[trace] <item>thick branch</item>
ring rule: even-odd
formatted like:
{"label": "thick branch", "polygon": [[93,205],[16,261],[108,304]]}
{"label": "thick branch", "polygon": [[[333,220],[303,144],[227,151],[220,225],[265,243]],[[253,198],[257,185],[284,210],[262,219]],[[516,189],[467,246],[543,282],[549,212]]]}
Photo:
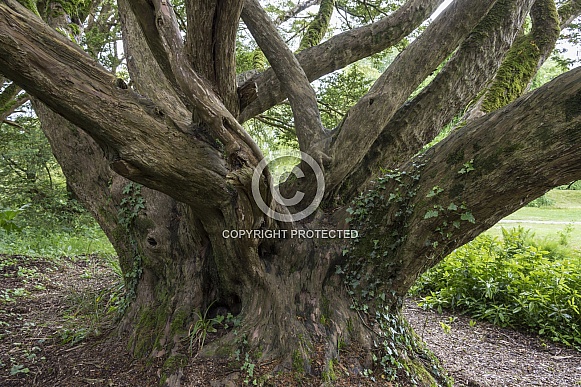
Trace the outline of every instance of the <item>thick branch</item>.
{"label": "thick branch", "polygon": [[233,115],[237,115],[239,106],[236,91],[236,74],[235,51],[236,36],[240,14],[244,0],[192,0],[186,2],[187,23],[188,27],[185,47],[188,60],[194,70],[212,84],[225,105]]}
{"label": "thick branch", "polygon": [[153,0],[153,8],[144,0],[130,2],[147,40],[151,50],[158,60],[160,66],[170,81],[177,89],[181,90],[187,104],[193,107],[195,116],[205,123],[213,134],[225,147],[231,165],[241,164],[254,167],[262,157],[261,152],[255,143],[220,100],[220,97],[213,92],[211,87],[189,64],[185,57],[183,50],[183,44],[172,9],[164,0]]}
{"label": "thick branch", "polygon": [[479,92],[494,77],[503,57],[510,48],[513,41],[531,7],[534,0],[497,1],[493,8],[470,35],[431,83],[415,98],[401,107],[385,127],[360,164],[349,177],[342,182],[341,194],[342,200],[348,200],[370,180],[378,175],[381,168],[394,168],[420,151],[423,147],[437,136],[445,125],[476,97]]}
{"label": "thick branch", "polygon": [[5,75],[48,106],[91,135],[104,150],[115,171],[124,176],[170,195],[197,208],[201,206],[215,206],[222,201],[228,201],[229,195],[223,179],[227,172],[220,153],[204,143],[185,133],[188,128],[180,128],[149,101],[126,89],[119,88],[114,77],[87,55],[61,35],[37,18],[32,18],[27,11],[13,0],[6,0],[0,7],[0,65]]}
{"label": "thick branch", "polygon": [[118,11],[123,37],[123,49],[127,59],[127,65],[133,88],[140,94],[148,98],[163,109],[169,117],[181,127],[192,127],[191,114],[180,96],[164,74],[150,48],[131,8],[128,0],[117,0]]}
{"label": "thick branch", "polygon": [[[472,121],[452,134],[427,152],[407,162],[401,169],[407,173],[399,181],[393,180],[386,190],[411,197],[404,209],[395,200],[385,215],[376,210],[371,227],[365,232],[365,239],[370,241],[377,239],[389,246],[384,227],[391,231],[398,214],[404,214],[405,220],[396,237],[398,242],[389,256],[380,262],[386,267],[393,267],[386,260],[398,263],[396,272],[391,272],[391,284],[400,294],[404,294],[414,281],[414,277],[427,267],[435,264],[454,249],[469,241],[501,219],[552,188],[581,178],[581,67],[565,74],[504,108]],[[385,204],[389,195],[377,196],[377,200]],[[398,235],[411,236],[403,239]]]}
{"label": "thick branch", "polygon": [[387,123],[418,85],[445,60],[471,32],[494,4],[494,0],[474,2],[469,0],[458,0],[449,7],[426,29],[424,33],[404,50],[380,77],[365,96],[349,111],[335,136],[331,154],[332,158],[331,173],[326,181],[327,187],[333,189],[350,173],[355,165],[360,162]]}
{"label": "thick branch", "polygon": [[[526,95],[507,107],[481,118],[454,133],[447,139],[430,150],[423,159],[427,164],[420,182],[424,189],[417,193],[421,200],[434,185],[441,185],[446,191],[416,209],[417,222],[411,230],[412,235],[425,235],[432,232],[432,241],[436,238],[434,225],[443,219],[421,220],[427,210],[436,203],[446,204],[447,201],[462,202],[475,218],[475,223],[465,222],[459,230],[455,230],[434,253],[443,257],[453,249],[467,242],[505,217],[552,188],[581,178],[581,69],[577,68],[561,76],[533,93]],[[426,239],[409,242],[419,254]],[[468,171],[464,164],[473,164],[474,171]]]}
{"label": "thick branch", "polygon": [[533,27],[529,33],[518,38],[499,69],[494,81],[489,88],[477,108],[486,113],[501,107],[513,101],[526,91],[534,76],[553,50],[560,34],[559,18],[554,0],[536,0],[531,10],[531,16]]}
{"label": "thick branch", "polygon": [[167,4],[164,8],[166,15],[159,15],[162,30],[158,29],[157,13],[160,8],[160,1],[150,2],[146,0],[136,0],[134,1],[127,1],[131,8],[141,28],[142,33],[146,40],[154,57],[165,76],[179,95],[185,105],[189,106],[190,102],[178,81],[173,71],[175,64],[172,65],[171,50],[175,50],[178,52],[183,52],[183,43],[180,34],[179,29],[175,23],[175,18],[171,18],[173,13]]}
{"label": "thick branch", "polygon": [[[394,45],[410,33],[432,14],[435,10],[444,0],[409,0],[393,14],[367,26],[347,31],[332,38],[319,45],[303,51],[297,54],[297,58],[309,80],[312,81],[343,67],[381,51]],[[281,86],[273,70],[267,70],[256,79],[258,93],[255,100],[249,106],[241,106],[242,112],[239,117],[241,123],[267,110],[285,99]]]}
{"label": "thick branch", "polygon": [[257,43],[268,59],[282,86],[289,100],[294,117],[296,131],[300,148],[303,152],[314,151],[313,147],[321,148],[325,133],[321,120],[316,99],[316,95],[297,59],[280,36],[268,15],[256,0],[246,0],[242,15],[244,21]]}

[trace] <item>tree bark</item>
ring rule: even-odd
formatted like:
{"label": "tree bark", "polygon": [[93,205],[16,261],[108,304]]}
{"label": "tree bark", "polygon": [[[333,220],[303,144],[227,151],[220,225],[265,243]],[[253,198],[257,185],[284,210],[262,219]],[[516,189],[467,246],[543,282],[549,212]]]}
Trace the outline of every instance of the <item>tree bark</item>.
{"label": "tree bark", "polygon": [[[252,173],[261,157],[236,117],[230,54],[233,46],[231,22],[239,20],[240,1],[225,11],[226,3],[188,3],[189,40],[182,42],[166,1],[119,2],[132,89],[121,83],[72,44],[11,0],[0,3],[0,65],[5,74],[37,99],[35,105],[44,129],[74,191],[93,213],[119,253],[130,301],[119,330],[128,335],[136,356],[164,357],[164,381],[177,386],[180,368],[188,358],[188,335],[207,309],[210,316],[231,313],[241,321],[241,327],[196,350],[204,356],[233,356],[237,349],[256,360],[281,360],[281,367],[303,372],[314,366],[308,360],[314,348],[325,353],[326,367],[338,354],[338,342],[356,342],[369,351],[369,364],[394,379],[409,370],[410,382],[420,385],[446,384],[446,377],[399,316],[403,297],[418,275],[457,247],[550,188],[581,177],[581,69],[573,70],[504,108],[468,123],[424,154],[413,157],[424,138],[404,149],[381,140],[385,131],[402,122],[401,136],[414,132],[399,113],[420,105],[432,113],[417,118],[419,136],[433,137],[430,127],[444,125],[436,101],[455,88],[445,108],[448,117],[474,93],[470,86],[482,87],[491,77],[502,53],[491,54],[494,50],[506,51],[531,2],[526,0],[499,2],[493,11],[505,10],[507,17],[498,20],[493,34],[484,27],[492,2],[459,1],[394,63],[334,133],[333,158],[322,164],[330,193],[365,159],[369,149],[402,154],[398,167],[369,185],[373,173],[365,172],[361,181],[367,184],[345,192],[340,205],[330,194],[313,215],[299,222],[274,222],[257,207],[251,189]],[[384,46],[390,40],[384,26],[405,19],[408,26],[417,24],[430,7],[413,0],[380,24],[331,39],[296,56],[280,54],[288,64],[276,69],[283,90],[293,95],[292,81],[279,74],[286,69],[296,70],[305,79]],[[413,89],[460,44],[456,54],[426,92],[405,105]],[[204,15],[214,15],[213,23],[201,29],[225,45],[220,51],[206,46],[192,24]],[[357,53],[347,53],[351,36],[372,36],[378,27],[381,43],[370,38]],[[303,183],[288,180],[284,188],[311,192],[314,181],[311,173]],[[358,239],[324,237],[347,228],[359,231]],[[311,56],[339,42],[346,43],[345,51]],[[260,176],[259,189],[267,198],[271,195],[267,173]],[[279,90],[265,93],[267,104],[280,97]],[[414,71],[412,64],[425,57],[425,62]],[[473,80],[455,74],[474,74]],[[231,232],[252,231],[240,237]],[[429,38],[442,38],[435,46]],[[207,60],[225,69],[208,66]]]}
{"label": "tree bark", "polygon": [[[334,196],[349,197],[362,186],[366,186],[380,174],[380,169],[392,169],[398,167],[416,154],[439,134],[441,130],[466,108],[489,82],[493,79],[507,52],[510,48],[534,1],[530,0],[522,1],[499,1],[461,45],[430,84],[423,89],[416,97],[402,105],[383,129],[363,159],[350,175],[344,179]],[[439,113],[433,114],[436,109]]]}
{"label": "tree bark", "polygon": [[[407,2],[393,14],[377,22],[339,34],[317,46],[304,50],[297,54],[297,59],[310,81],[316,80],[323,76],[373,54],[393,46],[410,33],[431,15],[444,0],[412,0]],[[238,118],[241,123],[267,110],[285,99],[285,95],[273,70],[267,70],[255,80],[258,92],[250,104],[241,106],[241,113]]]}

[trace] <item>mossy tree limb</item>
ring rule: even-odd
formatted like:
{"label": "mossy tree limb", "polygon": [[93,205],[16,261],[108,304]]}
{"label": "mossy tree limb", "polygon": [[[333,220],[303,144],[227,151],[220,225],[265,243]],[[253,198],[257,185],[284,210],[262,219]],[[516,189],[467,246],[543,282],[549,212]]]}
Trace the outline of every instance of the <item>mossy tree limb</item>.
{"label": "mossy tree limb", "polygon": [[317,14],[308,26],[306,31],[300,43],[298,51],[301,51],[307,48],[318,45],[324,37],[330,22],[333,12],[335,4],[335,0],[322,0]]}
{"label": "mossy tree limb", "polygon": [[26,93],[21,93],[22,89],[14,83],[9,83],[0,94],[0,122],[2,122],[6,119],[17,109],[23,104],[28,101],[29,97]]}
{"label": "mossy tree limb", "polygon": [[553,50],[560,33],[560,20],[554,0],[536,0],[531,10],[532,28],[529,33],[519,36],[507,54],[494,80],[484,95],[480,107],[484,114],[493,111],[513,101],[524,93],[538,70]]}

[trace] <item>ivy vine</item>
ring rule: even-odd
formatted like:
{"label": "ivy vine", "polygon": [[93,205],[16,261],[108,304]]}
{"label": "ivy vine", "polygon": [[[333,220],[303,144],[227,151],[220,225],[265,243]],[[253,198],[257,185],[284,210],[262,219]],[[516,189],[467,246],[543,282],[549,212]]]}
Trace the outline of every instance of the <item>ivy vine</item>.
{"label": "ivy vine", "polygon": [[140,184],[129,182],[125,186],[122,192],[123,196],[118,213],[118,220],[119,224],[124,230],[129,237],[133,253],[132,266],[131,270],[124,272],[126,293],[122,304],[121,311],[125,310],[130,303],[135,299],[137,286],[142,274],[142,258],[139,252],[137,242],[131,230],[140,212],[145,209],[145,200],[140,192],[142,187]]}
{"label": "ivy vine", "polygon": [[[354,240],[351,246],[343,250],[345,264],[337,267],[337,274],[343,275],[346,289],[352,300],[351,308],[357,311],[362,321],[373,333],[375,338],[372,356],[375,366],[381,370],[383,377],[397,383],[398,378],[404,375],[411,383],[418,384],[434,377],[444,385],[452,385],[446,373],[434,356],[412,330],[399,312],[404,300],[394,290],[388,291],[390,280],[401,266],[396,257],[400,248],[404,245],[408,237],[409,222],[416,209],[416,202],[423,163],[414,163],[410,171],[390,170],[377,180],[373,188],[357,197],[348,210],[350,226],[360,231],[360,238]],[[431,197],[439,195],[444,190],[436,186],[427,194]],[[430,376],[420,370],[428,364]],[[368,370],[367,375],[375,381],[374,373]],[[378,228],[387,231],[382,235]]]}

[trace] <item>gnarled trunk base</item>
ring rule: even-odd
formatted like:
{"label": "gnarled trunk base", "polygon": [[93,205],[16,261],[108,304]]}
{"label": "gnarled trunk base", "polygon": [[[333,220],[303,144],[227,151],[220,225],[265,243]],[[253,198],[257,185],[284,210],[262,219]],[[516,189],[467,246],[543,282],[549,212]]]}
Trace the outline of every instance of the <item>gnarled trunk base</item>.
{"label": "gnarled trunk base", "polygon": [[448,384],[445,372],[403,319],[397,306],[373,319],[356,307],[342,276],[335,274],[334,266],[342,260],[341,246],[312,240],[297,240],[287,239],[269,243],[268,247],[261,248],[262,262],[268,267],[260,285],[251,291],[240,287],[239,304],[231,304],[220,298],[219,287],[199,286],[200,282],[210,284],[212,280],[204,279],[204,271],[195,271],[193,262],[183,264],[163,277],[146,268],[138,286],[137,296],[125,315],[123,328],[131,337],[131,344],[136,356],[165,358],[161,382],[171,386],[179,386],[183,368],[191,357],[223,358],[242,368],[249,364],[276,363],[275,372],[317,375],[324,381],[331,381],[337,376],[334,367],[344,354],[345,347],[360,348],[368,354],[360,372],[370,378],[429,386]]}

